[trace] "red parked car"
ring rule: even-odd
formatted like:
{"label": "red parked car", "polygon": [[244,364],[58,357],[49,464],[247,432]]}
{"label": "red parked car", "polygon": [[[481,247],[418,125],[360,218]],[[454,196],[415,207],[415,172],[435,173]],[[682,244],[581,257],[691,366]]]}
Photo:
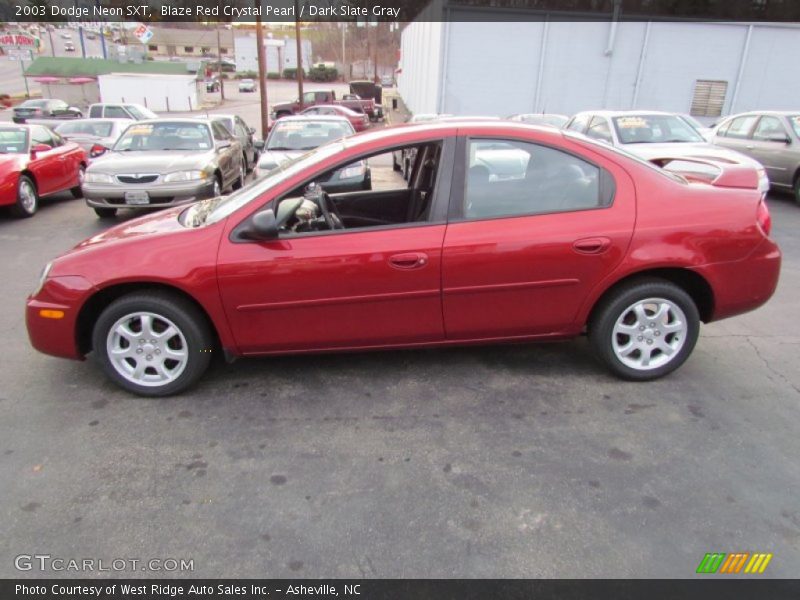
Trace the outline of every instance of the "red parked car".
{"label": "red parked car", "polygon": [[[234,194],[156,213],[120,225],[88,239],[45,267],[38,289],[27,300],[27,326],[32,344],[42,352],[78,360],[93,352],[106,373],[123,388],[147,396],[167,395],[186,388],[204,373],[214,352],[241,356],[562,339],[586,333],[598,357],[616,375],[633,380],[649,380],[671,372],[687,359],[698,339],[699,324],[750,311],[770,299],[778,280],[781,253],[769,236],[770,220],[755,170],[748,166],[704,162],[672,166],[684,177],[577,134],[507,122],[449,122],[387,128],[323,145]],[[328,195],[318,183],[335,171],[367,158],[373,166],[373,190]],[[408,182],[391,169],[391,151],[413,146],[418,154]]]}
{"label": "red parked car", "polygon": [[40,197],[68,190],[77,198],[81,198],[81,184],[88,159],[86,153],[78,144],[66,141],[58,134],[42,126],[36,125],[0,125],[0,206],[10,206],[13,213],[20,217],[30,217],[37,211]]}
{"label": "red parked car", "polygon": [[331,116],[340,116],[348,119],[356,132],[364,131],[369,127],[370,123],[368,115],[362,112],[357,112],[344,106],[328,105],[312,106],[304,110],[300,114],[304,116],[324,115]]}

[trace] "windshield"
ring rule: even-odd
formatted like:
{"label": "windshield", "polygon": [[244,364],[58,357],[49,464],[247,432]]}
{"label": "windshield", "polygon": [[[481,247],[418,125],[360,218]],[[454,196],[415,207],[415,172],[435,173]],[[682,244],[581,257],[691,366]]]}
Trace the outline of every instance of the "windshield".
{"label": "windshield", "polygon": [[27,130],[20,128],[0,128],[0,154],[22,154],[27,152]]}
{"label": "windshield", "polygon": [[794,131],[796,136],[800,137],[800,115],[794,115],[789,117],[789,120]]}
{"label": "windshield", "polygon": [[98,137],[110,137],[113,129],[113,122],[93,120],[69,122],[59,125],[55,130],[62,135],[82,135]]}
{"label": "windshield", "polygon": [[329,142],[343,138],[355,132],[349,122],[341,121],[278,121],[273,127],[266,144],[266,151],[306,151],[311,150]]}
{"label": "windshield", "polygon": [[240,208],[251,202],[260,198],[273,187],[292,177],[306,169],[342,151],[344,147],[342,143],[331,143],[284,163],[269,173],[266,177],[251,184],[228,196],[214,198],[193,205],[185,214],[184,221],[188,226],[197,226],[203,223],[212,224],[227,217]]}
{"label": "windshield", "polygon": [[29,100],[19,104],[20,108],[43,108],[47,106],[47,100]]}
{"label": "windshield", "polygon": [[134,105],[125,105],[125,107],[130,114],[138,120],[141,120],[158,118],[158,116],[147,108]]}
{"label": "windshield", "polygon": [[702,136],[692,127],[682,119],[674,115],[631,115],[629,116],[621,116],[612,118],[619,140],[622,144],[637,143],[703,142]]}
{"label": "windshield", "polygon": [[114,146],[113,150],[118,152],[127,151],[161,151],[178,150],[186,152],[193,151],[209,151],[213,146],[208,125],[202,123],[166,122],[149,122],[133,124],[126,130]]}

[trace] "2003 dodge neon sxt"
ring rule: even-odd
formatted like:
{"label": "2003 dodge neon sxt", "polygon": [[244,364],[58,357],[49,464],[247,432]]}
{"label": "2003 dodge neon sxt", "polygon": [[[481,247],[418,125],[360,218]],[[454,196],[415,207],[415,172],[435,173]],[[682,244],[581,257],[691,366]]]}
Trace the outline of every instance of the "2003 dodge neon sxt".
{"label": "2003 dodge neon sxt", "polygon": [[[772,296],[779,278],[780,250],[769,237],[771,221],[753,166],[666,157],[656,166],[576,134],[506,122],[473,120],[413,125],[377,131],[330,143],[282,166],[261,181],[234,194],[168,210],[125,223],[89,239],[47,265],[27,305],[27,325],[32,344],[43,353],[78,359],[93,351],[106,373],[122,387],[144,396],[173,394],[195,382],[208,367],[212,349],[236,356],[569,338],[586,331],[599,359],[618,376],[634,380],[653,379],[673,371],[687,359],[698,338],[699,324],[758,308]],[[330,194],[324,188],[332,173],[367,159],[373,170],[373,190]],[[408,182],[391,168],[391,152],[409,148],[416,156]],[[383,159],[388,173],[378,174]]]}

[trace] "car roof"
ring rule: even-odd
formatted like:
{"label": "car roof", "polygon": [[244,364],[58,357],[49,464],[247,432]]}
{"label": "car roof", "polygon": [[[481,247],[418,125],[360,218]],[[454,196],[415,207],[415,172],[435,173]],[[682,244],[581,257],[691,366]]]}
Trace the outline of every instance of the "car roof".
{"label": "car roof", "polygon": [[315,105],[308,108],[331,108],[337,110],[341,110],[346,113],[352,113],[357,115],[362,114],[353,110],[348,107],[340,105],[326,104],[321,104],[319,105]]}
{"label": "car roof", "polygon": [[138,125],[164,123],[173,123],[196,124],[199,122],[203,123],[204,122],[209,125],[212,119],[207,117],[183,117],[171,118],[159,117],[161,118],[142,120],[136,122]]}
{"label": "car roof", "polygon": [[742,116],[754,116],[758,115],[781,116],[787,117],[792,116],[800,115],[800,109],[795,111],[777,110],[756,110],[733,114],[723,118],[725,119],[729,119]]}
{"label": "car roof", "polygon": [[632,116],[658,115],[669,116],[679,116],[680,113],[654,110],[646,110],[639,109],[635,110],[592,110],[582,111],[576,114],[575,116],[586,114],[609,117]]}
{"label": "car roof", "polygon": [[71,119],[62,121],[58,126],[73,123],[98,123],[107,122],[123,124],[130,124],[136,122],[134,119],[127,118],[105,117],[99,118],[91,118]]}
{"label": "car roof", "polygon": [[348,119],[344,117],[336,115],[296,115],[294,116],[282,117],[274,122],[276,125],[278,122],[317,121],[325,120],[326,121],[341,122],[343,121],[349,123]]}

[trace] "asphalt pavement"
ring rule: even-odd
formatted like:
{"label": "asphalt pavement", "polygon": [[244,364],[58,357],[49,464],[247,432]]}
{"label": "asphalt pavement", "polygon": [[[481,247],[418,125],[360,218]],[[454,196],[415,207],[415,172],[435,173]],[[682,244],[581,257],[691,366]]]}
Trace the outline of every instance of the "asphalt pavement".
{"label": "asphalt pavement", "polygon": [[[593,360],[585,338],[562,343],[253,359],[215,365],[197,387],[177,397],[150,401],[127,394],[106,380],[93,361],[75,362],[40,355],[28,344],[23,315],[24,303],[46,261],[106,227],[83,202],[66,196],[46,201],[35,218],[20,221],[0,214],[0,334],[4,340],[0,378],[0,577],[42,577],[43,572],[15,570],[15,556],[41,554],[64,558],[192,559],[196,577],[692,577],[705,552],[773,552],[765,577],[795,577],[800,569],[800,368],[797,288],[800,283],[800,208],[787,196],[773,193],[769,200],[775,236],[785,255],[779,290],[766,306],[750,314],[705,326],[693,355],[679,371],[657,382],[638,384],[617,381]],[[114,574],[152,577],[177,574],[137,569]],[[54,576],[109,576],[105,573],[44,572]],[[134,217],[122,212],[117,223]]]}

